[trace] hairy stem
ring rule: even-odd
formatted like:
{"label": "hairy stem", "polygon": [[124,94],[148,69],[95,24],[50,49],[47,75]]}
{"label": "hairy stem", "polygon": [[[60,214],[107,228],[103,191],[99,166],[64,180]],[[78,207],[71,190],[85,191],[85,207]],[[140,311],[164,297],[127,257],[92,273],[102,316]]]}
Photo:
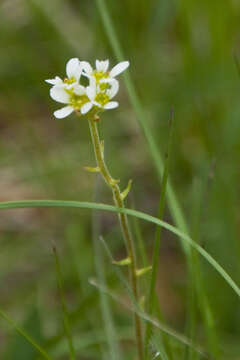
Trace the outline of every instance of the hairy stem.
{"label": "hairy stem", "polygon": [[[107,185],[111,188],[115,205],[119,208],[124,208],[124,201],[121,195],[120,189],[118,185],[118,181],[112,178],[106,165],[104,159],[103,146],[100,140],[99,136],[97,123],[100,119],[96,116],[88,119],[96,159],[98,168],[101,174]],[[127,217],[125,213],[119,213],[119,220],[121,227],[122,232],[125,243],[130,261],[130,271],[131,283],[133,292],[136,302],[138,302],[137,268],[134,245],[130,232]],[[135,313],[134,315],[135,321],[136,338],[137,342],[139,360],[143,360],[143,353],[142,334],[141,323],[139,315]]]}

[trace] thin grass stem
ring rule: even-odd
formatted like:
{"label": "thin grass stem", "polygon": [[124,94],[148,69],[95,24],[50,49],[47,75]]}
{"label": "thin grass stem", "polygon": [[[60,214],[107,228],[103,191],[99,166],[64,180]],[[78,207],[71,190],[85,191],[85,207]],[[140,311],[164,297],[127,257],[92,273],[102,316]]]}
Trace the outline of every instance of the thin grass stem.
{"label": "thin grass stem", "polygon": [[[154,247],[153,251],[152,270],[149,288],[148,303],[148,312],[149,316],[152,316],[155,306],[155,302],[156,296],[155,292],[156,288],[157,273],[159,264],[159,254],[160,250],[162,229],[161,227],[157,227],[155,237]],[[168,178],[171,153],[173,134],[174,127],[173,124],[173,114],[172,112],[170,122],[170,130],[167,150],[165,162],[164,169],[162,184],[161,195],[159,205],[158,218],[162,219],[164,213]],[[148,355],[149,343],[151,336],[152,329],[152,325],[149,321],[146,326],[145,337],[145,342],[144,346],[145,352],[145,358],[146,360],[150,357]]]}
{"label": "thin grass stem", "polygon": [[68,342],[70,357],[71,360],[75,360],[76,358],[75,351],[72,338],[70,323],[69,316],[66,303],[64,294],[63,279],[60,262],[56,246],[54,243],[52,247],[55,259],[56,267],[57,280],[58,280],[59,293],[60,295],[62,308],[63,316],[64,327],[66,335]]}

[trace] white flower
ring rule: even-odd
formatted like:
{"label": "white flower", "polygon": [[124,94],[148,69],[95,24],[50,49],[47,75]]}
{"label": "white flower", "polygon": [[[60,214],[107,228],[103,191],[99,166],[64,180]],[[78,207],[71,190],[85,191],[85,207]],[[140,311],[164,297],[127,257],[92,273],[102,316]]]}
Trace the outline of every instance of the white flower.
{"label": "white flower", "polygon": [[80,60],[77,58],[72,58],[67,62],[66,67],[66,72],[67,76],[68,77],[63,80],[59,77],[57,76],[53,79],[44,80],[48,83],[52,85],[61,85],[66,87],[67,88],[71,88],[75,85],[78,84],[82,73],[82,68]]}
{"label": "white flower", "polygon": [[83,105],[82,109],[81,110],[82,114],[84,114],[91,110],[93,106],[98,107],[96,108],[105,110],[109,109],[113,109],[117,107],[118,106],[118,102],[114,101],[110,101],[117,93],[119,89],[119,84],[117,80],[113,79],[104,79],[102,83],[106,83],[107,87],[103,92],[101,89],[101,84],[97,84],[96,80],[92,80],[90,84],[86,89],[86,93],[90,101]]}
{"label": "white flower", "polygon": [[113,79],[127,69],[129,65],[129,61],[124,61],[119,63],[115,66],[111,69],[113,70],[108,71],[109,64],[109,60],[102,61],[96,60],[96,69],[93,69],[89,62],[83,61],[81,61],[81,65],[83,70],[83,75],[84,75],[90,78],[93,77],[96,79],[97,84],[101,82],[105,79]]}
{"label": "white flower", "polygon": [[[119,87],[119,82],[114,78],[126,69],[129,65],[128,61],[121,62],[108,71],[109,64],[109,60],[102,61],[96,60],[96,68],[94,71],[88,62],[82,61],[74,57],[67,62],[66,67],[67,78],[63,80],[57,76],[53,79],[46,80],[47,83],[51,84],[50,95],[55,101],[67,105],[53,113],[56,118],[63,118],[69,115],[74,111],[85,115],[91,110],[92,115],[96,114],[101,111],[108,109],[112,109],[118,107],[118,102],[110,100],[117,94]],[[89,86],[85,87],[80,84],[81,74],[83,74],[89,78]]]}
{"label": "white flower", "polygon": [[50,95],[55,101],[68,105],[61,109],[54,112],[54,116],[57,118],[63,118],[69,115],[74,111],[80,111],[83,104],[89,101],[86,95],[86,88],[79,84],[82,71],[81,62],[76,58],[72,58],[67,62],[66,67],[66,71],[67,77],[63,80],[57,76],[53,79],[45,80],[49,83],[54,86],[50,90]]}
{"label": "white flower", "polygon": [[87,102],[89,102],[89,100],[86,94],[86,88],[80,85],[77,85],[70,89],[65,89],[67,88],[61,85],[54,85],[50,90],[50,96],[56,101],[68,105],[54,112],[54,116],[59,119],[63,118],[69,115],[74,111],[81,111],[82,106]]}

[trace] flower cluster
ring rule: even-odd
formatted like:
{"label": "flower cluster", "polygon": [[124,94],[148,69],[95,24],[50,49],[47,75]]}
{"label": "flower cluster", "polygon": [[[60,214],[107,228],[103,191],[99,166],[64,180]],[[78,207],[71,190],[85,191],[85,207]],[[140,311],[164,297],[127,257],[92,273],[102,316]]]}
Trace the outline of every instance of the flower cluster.
{"label": "flower cluster", "polygon": [[[130,62],[126,61],[120,62],[109,71],[109,60],[102,61],[96,60],[96,66],[95,70],[87,61],[81,61],[77,58],[71,58],[66,65],[66,71],[67,77],[63,80],[57,76],[53,79],[46,80],[47,83],[51,84],[50,96],[56,101],[67,105],[53,113],[56,118],[63,118],[69,115],[74,111],[80,114],[84,115],[90,112],[93,114],[97,114],[102,111],[115,108],[118,106],[118,102],[112,100],[119,90],[119,82],[114,78],[128,68]],[[81,83],[82,75],[87,79],[88,85],[84,87]]]}

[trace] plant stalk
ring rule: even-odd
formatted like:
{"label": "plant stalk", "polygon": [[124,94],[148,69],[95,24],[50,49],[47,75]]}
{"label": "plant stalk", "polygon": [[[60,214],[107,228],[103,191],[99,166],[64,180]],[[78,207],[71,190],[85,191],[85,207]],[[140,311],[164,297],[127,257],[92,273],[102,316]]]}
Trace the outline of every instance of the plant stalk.
{"label": "plant stalk", "polygon": [[[99,171],[107,185],[111,188],[115,205],[119,208],[124,208],[124,201],[122,198],[120,189],[118,185],[118,181],[113,178],[112,177],[104,161],[103,146],[100,140],[99,136],[97,123],[99,122],[99,117],[95,116],[88,119],[96,160]],[[132,289],[136,301],[138,304],[139,295],[138,295],[137,272],[137,268],[134,244],[130,231],[126,214],[122,213],[118,215],[123,237],[126,245],[128,256],[130,260],[130,265],[129,265],[131,281]],[[143,351],[142,332],[141,321],[139,315],[135,313],[134,315],[136,336],[139,360],[143,360]]]}

